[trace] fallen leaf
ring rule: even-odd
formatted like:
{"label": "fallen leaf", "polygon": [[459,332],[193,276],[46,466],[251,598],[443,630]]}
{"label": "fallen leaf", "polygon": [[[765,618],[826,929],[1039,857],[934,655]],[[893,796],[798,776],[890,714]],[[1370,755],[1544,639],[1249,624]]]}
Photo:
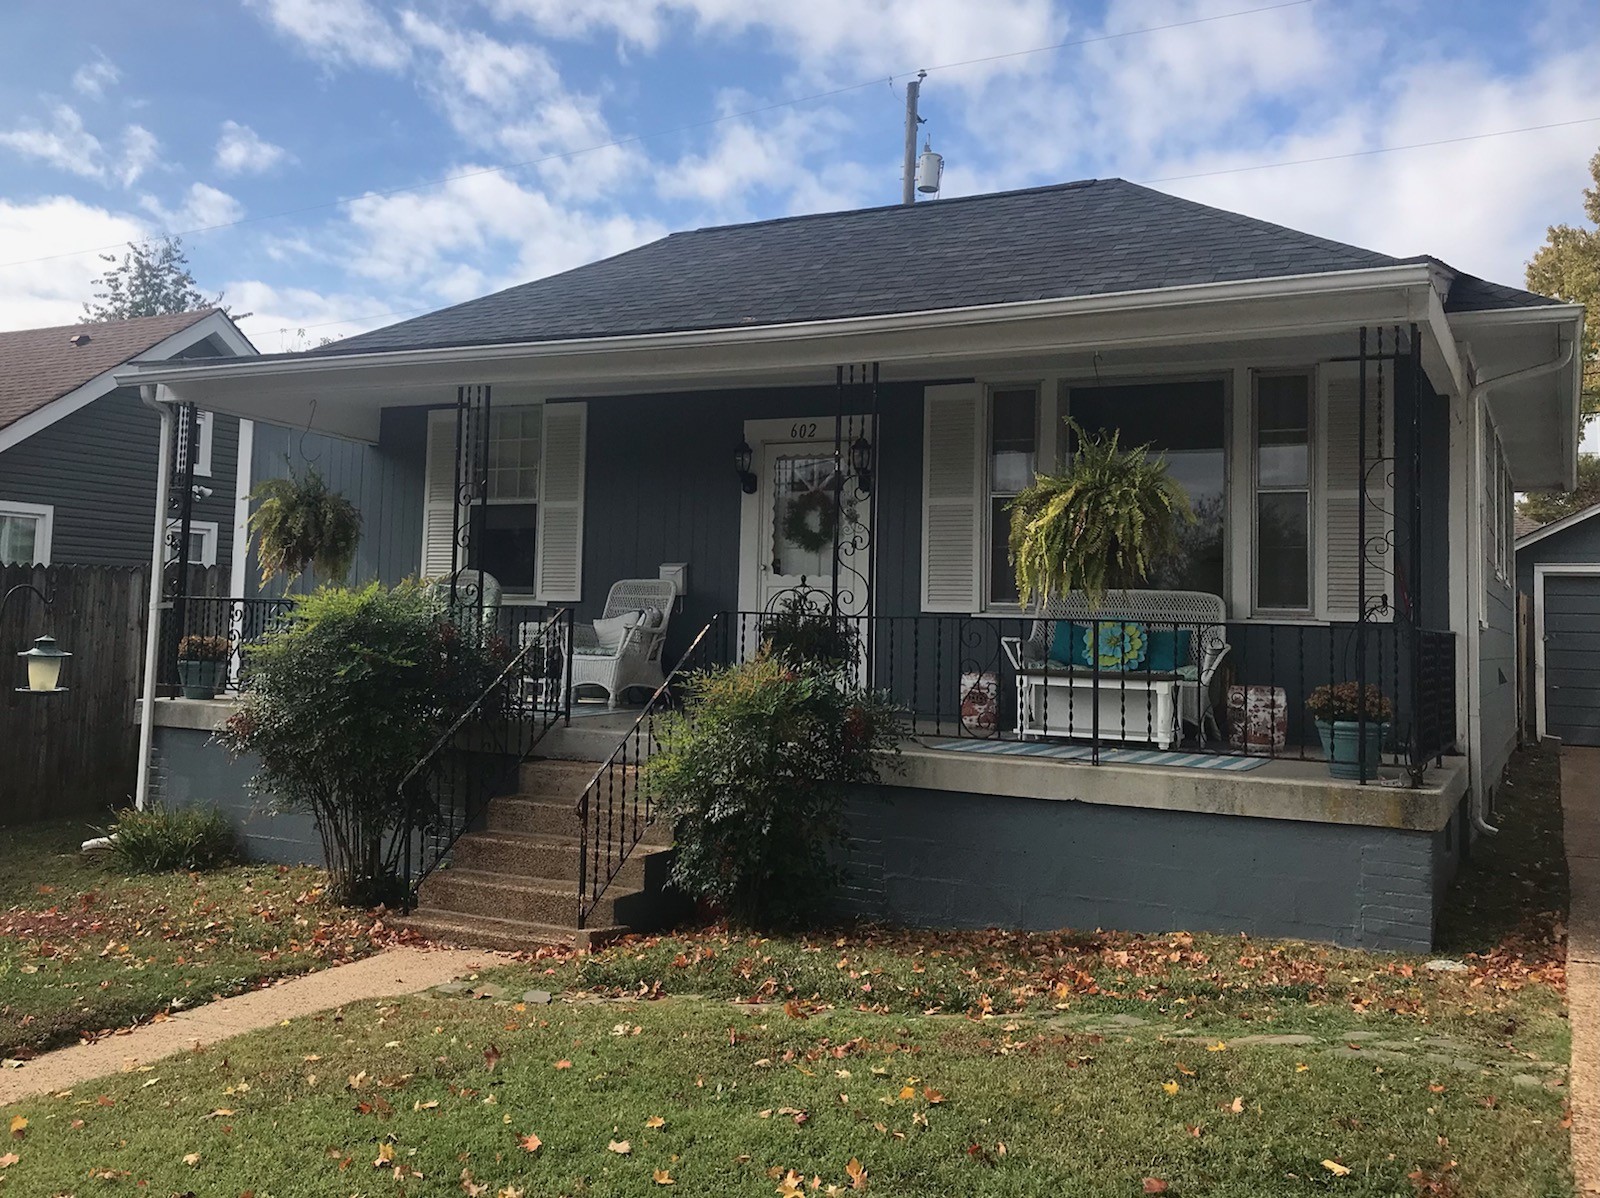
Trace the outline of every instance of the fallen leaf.
{"label": "fallen leaf", "polygon": [[1155,1195],[1165,1194],[1168,1190],[1168,1182],[1159,1178],[1147,1177],[1143,1179],[1142,1186],[1143,1193]]}
{"label": "fallen leaf", "polygon": [[1220,1041],[1207,1046],[1207,1051],[1212,1053],[1226,1051],[1227,1047],[1226,1042]]}
{"label": "fallen leaf", "polygon": [[1244,1101],[1242,1096],[1238,1096],[1229,1104],[1225,1104],[1223,1109],[1235,1114],[1241,1114],[1244,1110]]}
{"label": "fallen leaf", "polygon": [[393,1143],[386,1142],[379,1145],[377,1158],[373,1162],[374,1168],[384,1168],[393,1161],[395,1150]]}
{"label": "fallen leaf", "polygon": [[29,1121],[25,1116],[17,1115],[10,1120],[10,1133],[13,1138],[19,1139],[23,1137],[26,1129],[29,1125]]}
{"label": "fallen leaf", "polygon": [[1162,1083],[1162,1088],[1169,1096],[1178,1094],[1180,1090],[1180,1084],[1174,1080],[1169,1081]]}
{"label": "fallen leaf", "polygon": [[1200,1138],[1204,1130],[1202,1125],[1185,1125],[1188,1133],[1191,1137]]}
{"label": "fallen leaf", "polygon": [[1192,1077],[1196,1076],[1196,1071],[1182,1062],[1176,1062],[1176,1068],[1179,1073],[1185,1076]]}
{"label": "fallen leaf", "polygon": [[803,1198],[804,1193],[803,1186],[804,1179],[792,1169],[780,1178],[776,1193],[782,1198]]}
{"label": "fallen leaf", "polygon": [[936,1089],[924,1087],[923,1092],[923,1098],[931,1105],[936,1105],[944,1102],[944,1097],[942,1093]]}
{"label": "fallen leaf", "polygon": [[185,1165],[192,1167],[197,1167],[201,1159],[199,1152],[192,1152],[185,1155],[182,1160]]}
{"label": "fallen leaf", "polygon": [[572,1061],[564,1059],[556,1062],[554,1066],[555,1070],[568,1070],[572,1068]]}
{"label": "fallen leaf", "polygon": [[675,1184],[675,1180],[670,1176],[668,1169],[654,1169],[652,1172],[652,1179],[655,1184],[663,1186],[667,1186]]}
{"label": "fallen leaf", "polygon": [[542,1146],[542,1142],[536,1134],[532,1133],[528,1133],[518,1138],[519,1145],[529,1154],[537,1153]]}
{"label": "fallen leaf", "polygon": [[1348,1175],[1352,1172],[1351,1168],[1330,1159],[1325,1159],[1320,1162],[1324,1168],[1328,1170],[1336,1176],[1342,1177]]}
{"label": "fallen leaf", "polygon": [[1431,1093],[1437,1094],[1445,1092],[1446,1087],[1444,1085],[1435,1083],[1430,1083],[1428,1088]]}
{"label": "fallen leaf", "polygon": [[1310,1067],[1303,1063],[1296,1063],[1296,1073],[1302,1073],[1308,1071]]}
{"label": "fallen leaf", "polygon": [[852,1189],[862,1191],[868,1188],[867,1174],[865,1169],[857,1158],[853,1157],[846,1163],[845,1171],[850,1180]]}
{"label": "fallen leaf", "polygon": [[19,1162],[20,1156],[14,1152],[9,1152],[0,1156],[0,1169],[5,1169]]}
{"label": "fallen leaf", "polygon": [[234,1109],[218,1108],[201,1117],[202,1120],[232,1116],[236,1113]]}
{"label": "fallen leaf", "polygon": [[492,1072],[494,1071],[501,1057],[501,1054],[495,1045],[491,1043],[483,1052],[483,1058],[487,1071]]}
{"label": "fallen leaf", "polygon": [[611,1140],[608,1144],[608,1150],[619,1155],[627,1155],[631,1153],[631,1143],[626,1140]]}
{"label": "fallen leaf", "polygon": [[469,1169],[463,1168],[460,1175],[460,1188],[470,1198],[480,1198],[488,1193],[488,1184],[476,1182]]}
{"label": "fallen leaf", "polygon": [[907,1085],[902,1088],[899,1093],[900,1100],[909,1100],[915,1098],[915,1089],[911,1086]]}
{"label": "fallen leaf", "polygon": [[645,1120],[644,1126],[649,1129],[658,1129],[666,1126],[666,1120],[659,1116],[651,1116]]}

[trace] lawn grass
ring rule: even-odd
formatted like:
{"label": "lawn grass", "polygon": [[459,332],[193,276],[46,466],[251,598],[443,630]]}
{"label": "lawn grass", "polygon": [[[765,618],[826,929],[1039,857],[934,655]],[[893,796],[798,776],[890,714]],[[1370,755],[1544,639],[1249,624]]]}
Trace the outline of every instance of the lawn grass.
{"label": "lawn grass", "polygon": [[0,1194],[113,1193],[309,1196],[474,1194],[491,1198],[679,1193],[755,1195],[852,1192],[851,1160],[868,1192],[889,1195],[1420,1195],[1528,1198],[1572,1192],[1564,1064],[1570,1056],[1563,997],[1565,877],[1550,865],[1560,831],[1534,833],[1557,801],[1552,760],[1519,755],[1501,815],[1506,832],[1480,845],[1454,893],[1443,936],[1463,971],[1428,970],[1426,959],[1240,936],[901,932],[860,926],[811,936],[760,938],[714,928],[626,941],[590,957],[551,955],[486,972],[469,992],[437,993],[307,1018],[7,1110],[28,1122],[11,1138]]}
{"label": "lawn grass", "polygon": [[[1570,1186],[1560,1091],[1509,1082],[1504,1050],[1458,1066],[1369,1045],[1228,1043],[1152,1025],[1094,1030],[1071,1018],[1005,1020],[740,1007],[701,999],[561,1001],[547,1007],[433,995],[308,1019],[11,1109],[29,1122],[11,1142],[7,1192],[337,1196],[405,1194],[642,1195],[660,1192],[659,1169],[684,1193],[773,1195],[787,1173],[850,1191],[849,1161],[860,1162],[870,1192],[887,1195],[1139,1195],[1147,1177],[1168,1184],[1171,1195],[1412,1194],[1411,1173],[1450,1194],[1555,1195]],[[542,1144],[531,1154],[519,1138],[532,1133]]]}
{"label": "lawn grass", "polygon": [[128,877],[107,861],[83,857],[78,846],[95,830],[78,820],[7,829],[0,841],[0,1056],[26,1055],[248,988],[259,981],[362,956],[374,950],[370,916],[334,906],[323,898],[321,870],[241,865],[202,874],[175,873]]}

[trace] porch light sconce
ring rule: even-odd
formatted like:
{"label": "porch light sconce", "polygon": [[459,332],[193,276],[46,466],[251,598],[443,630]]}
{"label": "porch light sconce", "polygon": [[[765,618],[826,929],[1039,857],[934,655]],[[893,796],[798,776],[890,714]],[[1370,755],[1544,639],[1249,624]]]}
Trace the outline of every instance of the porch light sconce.
{"label": "porch light sconce", "polygon": [[872,447],[863,435],[858,435],[850,447],[850,465],[856,477],[859,491],[864,495],[870,494],[873,486]]}
{"label": "porch light sconce", "polygon": [[742,438],[735,451],[735,468],[744,494],[753,494],[757,491],[758,481],[752,470],[753,460],[753,451],[747,441]]}

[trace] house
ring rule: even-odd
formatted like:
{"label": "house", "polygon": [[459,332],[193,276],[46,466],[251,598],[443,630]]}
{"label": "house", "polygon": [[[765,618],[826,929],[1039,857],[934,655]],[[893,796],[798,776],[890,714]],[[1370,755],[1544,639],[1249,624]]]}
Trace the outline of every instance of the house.
{"label": "house", "polygon": [[[1229,929],[1405,949],[1431,946],[1437,900],[1485,819],[1516,737],[1511,526],[1512,491],[1569,487],[1575,478],[1581,309],[1468,275],[1430,257],[1398,259],[1112,180],[686,231],[611,258],[298,355],[128,369],[120,378],[157,385],[161,398],[365,446],[347,459],[368,522],[364,569],[371,577],[493,575],[505,587],[499,617],[514,637],[597,617],[618,579],[679,578],[662,661],[728,662],[754,650],[773,611],[795,603],[856,629],[856,670],[916,716],[904,777],[853,804],[845,902],[852,912],[924,925]],[[439,820],[412,865],[432,927],[502,941],[628,922],[655,853],[635,717],[568,696],[536,729],[534,755],[588,765],[524,764],[510,794]],[[1071,453],[1066,418],[1160,450],[1198,516],[1151,589],[1077,616],[1173,633],[1170,661],[1060,662],[1053,637],[1072,623],[1019,609],[1003,546],[1007,503],[1023,484]],[[239,806],[249,763],[227,763],[206,737],[228,705],[148,704],[159,784],[173,799]],[[1328,682],[1367,682],[1392,704],[1381,761],[1333,779],[1305,698]],[[304,835],[254,816],[261,852],[303,853]]]}
{"label": "house", "polygon": [[[144,566],[151,561],[151,516],[156,502],[159,418],[142,402],[137,386],[117,383],[116,373],[132,364],[197,360],[255,354],[252,346],[224,312],[209,310],[0,333],[0,564]],[[190,562],[233,570],[240,421],[236,416],[198,412],[195,424],[194,476],[198,489],[190,509]]]}
{"label": "house", "polygon": [[1532,670],[1527,682],[1532,731],[1539,737],[1554,737],[1572,745],[1600,745],[1600,520],[1600,503],[1520,534],[1515,544],[1516,588],[1531,607],[1531,657]]}

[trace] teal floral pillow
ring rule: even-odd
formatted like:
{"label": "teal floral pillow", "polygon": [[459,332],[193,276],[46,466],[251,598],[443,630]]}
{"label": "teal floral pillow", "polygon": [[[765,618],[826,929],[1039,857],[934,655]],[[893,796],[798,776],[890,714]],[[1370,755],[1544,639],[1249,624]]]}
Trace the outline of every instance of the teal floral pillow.
{"label": "teal floral pillow", "polygon": [[1097,663],[1101,670],[1124,670],[1135,669],[1144,661],[1148,647],[1148,633],[1141,623],[1108,621],[1100,623],[1085,630],[1084,637],[1085,650],[1091,664]]}

